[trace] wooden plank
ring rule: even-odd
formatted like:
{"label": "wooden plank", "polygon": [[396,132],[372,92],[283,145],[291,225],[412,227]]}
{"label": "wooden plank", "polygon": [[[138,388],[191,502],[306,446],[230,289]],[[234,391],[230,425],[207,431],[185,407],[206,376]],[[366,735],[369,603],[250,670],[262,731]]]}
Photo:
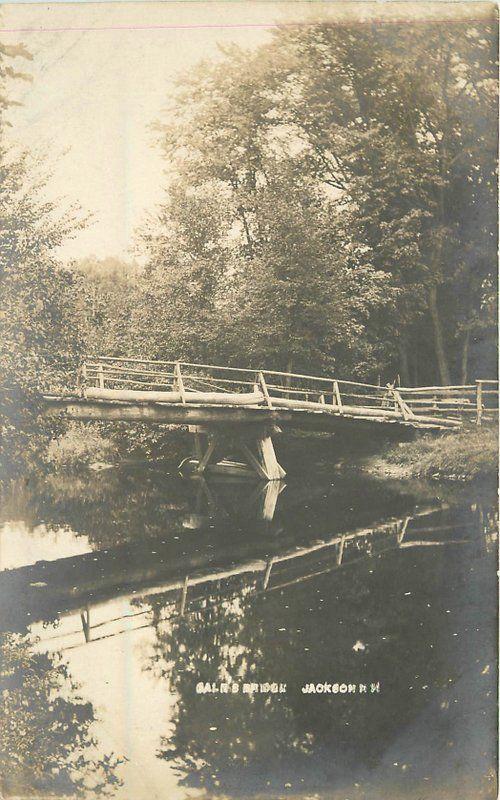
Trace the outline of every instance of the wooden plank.
{"label": "wooden plank", "polygon": [[248,445],[244,442],[240,442],[240,448],[244,454],[250,464],[261,479],[268,481],[273,480],[267,472],[263,464],[259,460],[252,452]]}
{"label": "wooden plank", "polygon": [[194,455],[195,459],[199,462],[203,459],[203,451],[201,435],[199,431],[195,431],[193,439],[193,447]]}
{"label": "wooden plank", "polygon": [[402,394],[422,394],[427,393],[446,394],[451,391],[466,391],[475,389],[475,383],[470,385],[431,386],[419,387],[401,387],[400,390]]}
{"label": "wooden plank", "polygon": [[268,476],[269,480],[278,480],[284,478],[286,474],[279,464],[277,460],[271,436],[266,435],[258,439],[256,443],[259,460],[262,462],[264,469]]}
{"label": "wooden plank", "polygon": [[186,575],[184,581],[182,589],[181,597],[181,601],[179,613],[179,616],[184,616],[186,606],[188,589],[189,585],[189,577],[190,576]]}
{"label": "wooden plank", "polygon": [[335,380],[333,383],[334,394],[336,402],[336,404],[340,412],[342,412],[342,402],[339,387],[338,381]]}
{"label": "wooden plank", "polygon": [[161,370],[145,370],[135,369],[107,364],[102,364],[90,362],[87,361],[83,363],[88,372],[98,372],[99,369],[105,369],[107,375],[133,375],[163,377],[161,376],[172,378],[175,373]]}
{"label": "wooden plank", "polygon": [[82,627],[86,643],[89,643],[91,640],[90,612],[88,603],[85,608],[80,612],[80,616],[82,624]]}
{"label": "wooden plank", "polygon": [[338,547],[338,551],[336,561],[336,562],[339,567],[342,563],[345,544],[345,535],[343,535],[340,540]]}
{"label": "wooden plank", "polygon": [[[256,425],[274,423],[300,429],[332,431],[337,429],[341,421],[346,424],[376,423],[379,427],[384,424],[393,427],[394,422],[403,422],[401,413],[383,409],[378,410],[343,405],[343,416],[339,414],[336,407],[326,405],[299,403],[295,405],[293,401],[284,399],[280,401],[281,408],[222,406],[194,406],[177,404],[117,402],[91,399],[82,399],[75,394],[66,397],[45,395],[43,415],[48,416],[65,416],[72,419],[141,422],[178,425],[195,425],[246,426],[250,429]],[[405,423],[417,427],[437,427],[448,428],[461,426],[459,420],[420,415],[413,420]],[[325,413],[308,413],[316,409]]]}
{"label": "wooden plank", "polygon": [[261,488],[258,506],[258,512],[261,519],[268,521],[272,521],[276,510],[277,501],[280,494],[283,489],[285,484],[279,481],[269,481]]}
{"label": "wooden plank", "polygon": [[401,411],[405,420],[407,420],[415,417],[414,413],[410,408],[403,400],[398,390],[392,388],[390,391]]}
{"label": "wooden plank", "polygon": [[230,477],[236,478],[237,480],[246,479],[256,479],[256,475],[253,469],[246,462],[239,462],[223,458],[216,463],[207,465],[206,472],[210,472],[210,475],[223,475],[226,479]]}
{"label": "wooden plank", "polygon": [[[133,389],[108,389],[92,387],[86,390],[86,398],[97,400],[110,400],[143,403],[182,403],[181,391],[156,391]],[[258,405],[264,402],[265,398],[261,392],[243,393],[233,393],[201,392],[189,391],[184,394],[185,404],[209,405],[228,405],[233,406]]]}
{"label": "wooden plank", "polygon": [[403,520],[399,520],[397,524],[398,525],[397,532],[396,536],[398,544],[401,544],[405,535],[409,523],[412,518],[408,516]]}
{"label": "wooden plank", "polygon": [[272,558],[267,562],[266,569],[263,581],[263,588],[264,592],[266,590],[268,586],[272,568],[274,561]]}
{"label": "wooden plank", "polygon": [[258,374],[258,380],[261,390],[264,395],[268,408],[273,408],[271,401],[263,374],[260,371]]}
{"label": "wooden plank", "polygon": [[166,403],[181,403],[181,394],[177,391],[157,391],[126,389],[106,389],[101,386],[99,388],[95,387],[89,387],[85,393],[86,398],[93,400],[104,400],[129,402],[138,403],[153,403],[157,402]]}
{"label": "wooden plank", "polygon": [[219,439],[216,434],[212,434],[209,440],[208,445],[204,454],[197,467],[196,472],[201,475],[205,470],[205,469],[213,455],[217,446]]}

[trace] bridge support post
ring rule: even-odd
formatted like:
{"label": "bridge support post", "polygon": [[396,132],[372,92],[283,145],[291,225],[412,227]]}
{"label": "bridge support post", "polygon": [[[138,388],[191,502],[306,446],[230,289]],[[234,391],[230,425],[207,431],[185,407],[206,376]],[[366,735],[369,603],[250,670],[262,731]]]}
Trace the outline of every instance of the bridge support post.
{"label": "bridge support post", "polygon": [[[179,466],[179,470],[184,474],[203,475],[206,471],[226,475],[244,477],[257,477],[262,480],[269,481],[282,480],[286,474],[277,459],[271,435],[272,430],[259,428],[254,430],[245,429],[239,430],[233,430],[229,433],[225,433],[213,428],[197,426],[189,426],[189,430],[194,436],[193,457],[184,460]],[[244,457],[244,462],[230,460],[224,456],[229,452],[237,449]]]}

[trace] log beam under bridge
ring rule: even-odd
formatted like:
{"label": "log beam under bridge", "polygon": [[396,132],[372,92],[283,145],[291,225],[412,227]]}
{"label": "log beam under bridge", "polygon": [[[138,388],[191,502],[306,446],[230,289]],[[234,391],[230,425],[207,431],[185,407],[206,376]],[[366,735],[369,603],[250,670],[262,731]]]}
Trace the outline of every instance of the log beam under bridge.
{"label": "log beam under bridge", "polygon": [[[267,481],[278,481],[284,479],[286,473],[277,459],[271,434],[278,432],[278,428],[255,426],[250,429],[242,426],[229,432],[222,432],[220,428],[201,426],[189,426],[189,431],[193,437],[193,455],[180,463],[179,469],[182,474],[203,475],[206,471],[214,473],[238,477],[252,476]],[[236,452],[243,456],[244,461],[236,461],[226,457]]]}

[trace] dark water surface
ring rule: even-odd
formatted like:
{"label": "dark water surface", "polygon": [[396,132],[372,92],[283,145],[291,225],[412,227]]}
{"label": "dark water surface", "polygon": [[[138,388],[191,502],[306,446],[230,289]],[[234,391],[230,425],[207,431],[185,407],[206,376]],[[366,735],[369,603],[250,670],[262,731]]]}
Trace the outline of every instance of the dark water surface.
{"label": "dark water surface", "polygon": [[18,488],[6,503],[0,537],[3,723],[1,769],[4,796],[72,796],[81,788],[93,787],[98,797],[109,791],[122,800],[182,800],[189,797],[331,798],[335,800],[453,798],[459,800],[495,797],[496,655],[496,504],[489,492],[376,480],[364,475],[342,475],[324,466],[281,484],[234,483],[180,479],[157,468],[120,468],[78,477],[54,476]]}

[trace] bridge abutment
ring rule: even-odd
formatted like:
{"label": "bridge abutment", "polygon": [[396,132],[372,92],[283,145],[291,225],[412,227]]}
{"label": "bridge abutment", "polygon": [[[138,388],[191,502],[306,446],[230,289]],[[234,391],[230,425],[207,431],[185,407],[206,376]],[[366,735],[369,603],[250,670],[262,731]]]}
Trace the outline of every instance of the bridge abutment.
{"label": "bridge abutment", "polygon": [[[236,428],[228,432],[209,426],[189,426],[189,430],[193,437],[193,455],[178,466],[183,474],[202,475],[206,472],[243,477],[257,478],[267,481],[276,481],[284,479],[286,473],[277,459],[271,434],[277,432],[276,428],[256,426]],[[237,452],[243,456],[244,461],[235,461],[226,456]]]}

